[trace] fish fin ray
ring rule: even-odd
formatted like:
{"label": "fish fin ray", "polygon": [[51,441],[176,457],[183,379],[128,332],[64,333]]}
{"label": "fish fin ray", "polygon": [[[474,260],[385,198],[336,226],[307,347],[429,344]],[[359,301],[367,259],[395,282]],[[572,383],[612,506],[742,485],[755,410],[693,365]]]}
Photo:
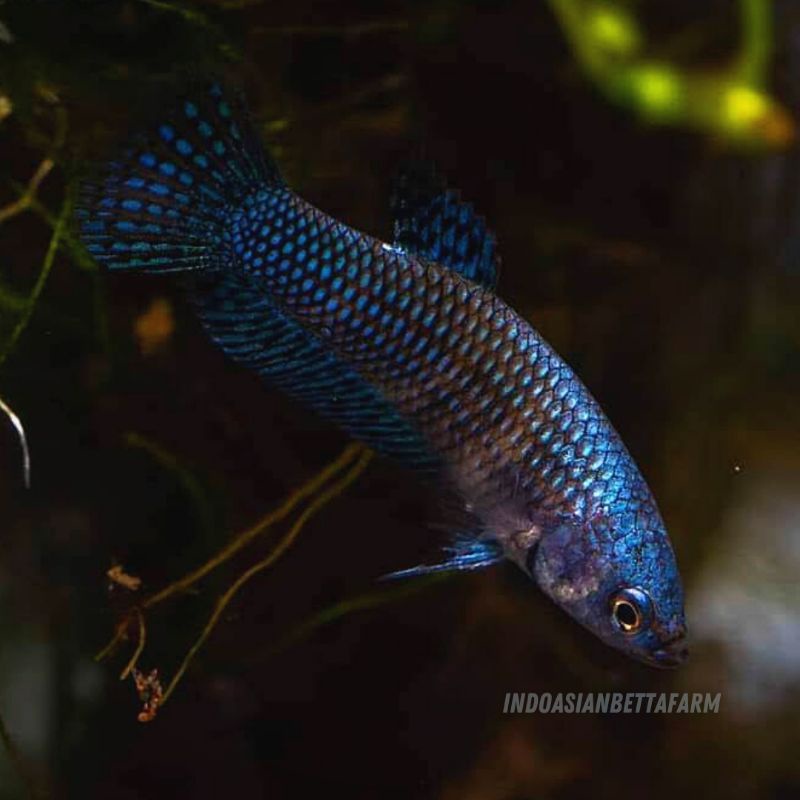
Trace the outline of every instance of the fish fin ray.
{"label": "fish fin ray", "polygon": [[492,540],[475,539],[470,537],[456,537],[453,543],[444,548],[447,557],[442,561],[434,564],[424,564],[404,569],[382,576],[380,580],[389,580],[402,579],[443,572],[456,572],[473,571],[486,568],[501,562],[504,558],[501,546],[496,542]]}
{"label": "fish fin ray", "polygon": [[207,81],[186,92],[172,107],[138,134],[115,160],[94,167],[94,175],[82,183],[75,216],[80,237],[95,260],[109,269],[154,272],[198,271],[223,267],[229,246],[225,224],[229,208],[255,188],[284,185],[277,169],[261,145],[240,93],[224,89],[218,81]]}
{"label": "fish fin ray", "polygon": [[463,201],[457,191],[448,188],[433,167],[424,163],[414,163],[401,170],[394,182],[390,203],[394,221],[394,244],[405,251],[452,269],[465,277],[492,289],[496,285],[500,262],[495,239],[483,218],[475,212],[471,204]]}

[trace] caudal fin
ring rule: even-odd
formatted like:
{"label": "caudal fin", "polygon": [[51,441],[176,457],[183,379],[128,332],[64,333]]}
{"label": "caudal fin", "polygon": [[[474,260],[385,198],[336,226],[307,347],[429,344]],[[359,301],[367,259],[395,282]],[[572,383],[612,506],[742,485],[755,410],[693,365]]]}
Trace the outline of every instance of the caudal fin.
{"label": "caudal fin", "polygon": [[97,261],[108,269],[160,272],[219,269],[228,257],[225,224],[228,212],[247,194],[261,187],[283,185],[277,169],[267,156],[251,124],[241,97],[226,92],[216,81],[189,95],[132,142],[118,159],[102,166],[97,177],[84,183],[76,212],[82,241]]}

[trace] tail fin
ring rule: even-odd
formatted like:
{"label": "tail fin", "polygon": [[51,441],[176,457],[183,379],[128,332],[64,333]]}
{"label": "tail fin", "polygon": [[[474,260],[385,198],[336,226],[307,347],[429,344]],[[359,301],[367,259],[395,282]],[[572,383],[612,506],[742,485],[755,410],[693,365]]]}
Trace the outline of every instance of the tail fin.
{"label": "tail fin", "polygon": [[110,269],[161,272],[217,269],[224,265],[227,252],[225,222],[229,209],[248,193],[260,187],[284,185],[277,169],[266,155],[251,124],[241,97],[225,93],[216,81],[185,97],[173,110],[135,140],[121,157],[102,168],[98,177],[83,184],[76,214],[83,242],[97,261]]}

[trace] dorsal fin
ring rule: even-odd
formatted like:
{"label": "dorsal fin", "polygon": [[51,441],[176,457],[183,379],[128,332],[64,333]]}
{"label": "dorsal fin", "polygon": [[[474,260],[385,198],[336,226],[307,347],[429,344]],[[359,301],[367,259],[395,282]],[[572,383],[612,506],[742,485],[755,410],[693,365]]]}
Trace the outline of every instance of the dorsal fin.
{"label": "dorsal fin", "polygon": [[471,204],[464,202],[457,191],[449,189],[431,165],[415,163],[404,168],[395,180],[391,197],[391,208],[394,220],[394,244],[404,250],[450,268],[469,279],[493,289],[496,284],[500,261],[496,249],[496,242],[484,219],[475,212]]}
{"label": "dorsal fin", "polygon": [[417,471],[434,474],[438,469],[438,462],[414,427],[388,404],[378,391],[298,323],[278,309],[265,295],[252,287],[242,278],[219,273],[187,279],[190,297],[207,332],[223,351],[236,362],[258,373],[269,383],[285,392],[375,450]]}

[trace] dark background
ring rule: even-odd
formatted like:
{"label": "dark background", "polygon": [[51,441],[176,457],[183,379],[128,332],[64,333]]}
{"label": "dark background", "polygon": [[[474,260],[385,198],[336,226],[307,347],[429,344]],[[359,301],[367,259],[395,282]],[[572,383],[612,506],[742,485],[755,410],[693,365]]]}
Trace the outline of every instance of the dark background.
{"label": "dark background", "polygon": [[[283,560],[243,589],[154,723],[141,725],[133,684],[116,680],[133,643],[99,665],[92,660],[130,600],[104,578],[115,559],[153,591],[191,568],[277,503],[341,450],[345,438],[222,359],[169,280],[101,275],[74,249],[62,246],[28,324],[0,369],[0,393],[26,423],[32,456],[32,489],[24,490],[13,429],[0,425],[0,710],[31,782],[45,796],[95,798],[380,797],[488,800],[647,797],[793,798],[800,796],[799,383],[800,163],[797,146],[733,142],[713,130],[647,124],[629,107],[612,103],[581,71],[548,4],[536,2],[201,2],[193,3],[11,1],[0,6],[14,43],[0,42],[0,85],[14,109],[0,124],[0,206],[12,201],[47,153],[56,163],[38,192],[41,206],[0,223],[0,332],[5,342],[24,312],[52,233],[42,209],[54,215],[89,160],[102,157],[190,73],[214,71],[245,88],[257,121],[290,183],[307,199],[358,228],[389,238],[388,187],[395,168],[410,155],[430,157],[492,224],[504,259],[499,292],[552,342],[598,398],[647,476],[667,520],[687,591],[692,658],[680,672],[655,672],[605,648],[554,608],[510,565],[402,591],[375,582],[376,576],[435,557],[444,535],[431,528],[437,496],[388,463],[376,461],[350,490],[319,513]],[[739,3],[682,1],[631,5],[653,49],[687,70],[723,70],[737,52]],[[719,715],[503,716],[507,692],[647,691],[723,692]],[[148,613],[148,643],[140,664],[171,676],[227,584],[271,547],[284,525],[188,594]],[[800,97],[800,9],[777,2],[768,89],[794,116]],[[144,348],[135,326],[157,298],[166,299],[175,325],[153,349]],[[0,798],[27,797],[21,775],[0,753]],[[308,631],[303,622],[353,597],[363,606]]]}

